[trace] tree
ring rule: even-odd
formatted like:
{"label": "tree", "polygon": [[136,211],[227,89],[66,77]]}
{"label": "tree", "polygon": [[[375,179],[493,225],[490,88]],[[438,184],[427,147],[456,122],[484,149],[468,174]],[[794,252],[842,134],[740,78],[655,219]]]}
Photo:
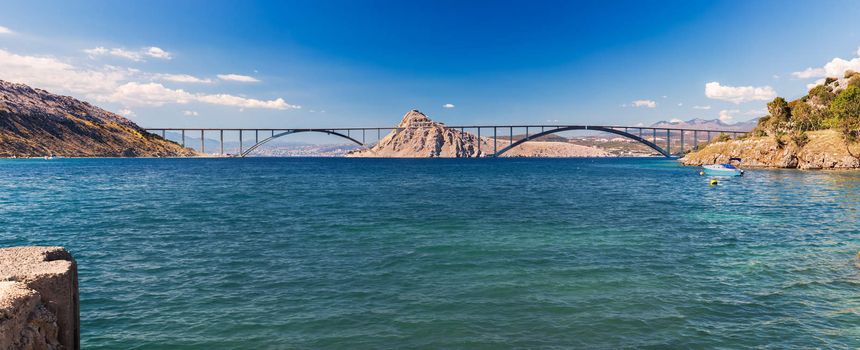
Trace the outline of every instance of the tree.
{"label": "tree", "polygon": [[839,122],[840,129],[842,130],[845,140],[851,143],[857,142],[860,137],[860,87],[854,86],[849,86],[837,95],[830,107],[830,111]]}

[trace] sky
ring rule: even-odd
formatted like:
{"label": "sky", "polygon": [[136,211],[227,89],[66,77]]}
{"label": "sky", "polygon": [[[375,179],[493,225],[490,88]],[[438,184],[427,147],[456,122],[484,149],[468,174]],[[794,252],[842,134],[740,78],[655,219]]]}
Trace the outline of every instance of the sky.
{"label": "sky", "polygon": [[822,77],[860,68],[860,1],[362,1],[4,1],[0,8],[0,78],[83,99],[131,119],[144,127],[232,127],[255,128],[319,127],[377,127],[394,125],[413,107],[446,124],[649,124],[662,120],[717,119],[733,124],[765,115],[765,103],[777,96],[797,98]]}

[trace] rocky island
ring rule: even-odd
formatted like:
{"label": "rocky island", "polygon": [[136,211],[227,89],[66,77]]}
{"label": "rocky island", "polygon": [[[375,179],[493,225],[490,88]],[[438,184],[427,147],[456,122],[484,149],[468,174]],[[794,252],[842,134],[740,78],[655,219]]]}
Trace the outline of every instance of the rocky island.
{"label": "rocky island", "polygon": [[160,157],[193,156],[197,153],[154,134],[149,133],[128,119],[74,98],[54,94],[22,84],[16,84],[0,80],[0,157],[31,157],[54,156],[79,157]]}
{"label": "rocky island", "polygon": [[723,136],[687,155],[680,160],[685,165],[702,165],[728,162],[730,158],[741,158],[744,166],[761,167],[811,169],[860,169],[860,73],[849,71],[841,78],[827,78],[824,83],[813,87],[807,95],[790,102],[778,97],[768,104],[768,115],[759,119],[757,125],[748,136],[733,140]]}
{"label": "rocky island", "polygon": [[[453,128],[448,128],[444,124],[434,121],[418,110],[411,110],[404,115],[398,126],[371,148],[367,149],[357,150],[347,153],[346,157],[380,157],[421,158],[444,157],[454,158],[471,157],[483,157],[492,154],[493,148],[493,139],[489,137],[479,137],[474,134]],[[533,142],[527,142],[501,155],[503,157],[606,157],[612,154],[598,148],[578,145],[567,142],[534,140]],[[498,137],[496,141],[496,148],[500,149],[509,145],[510,141],[503,137]]]}

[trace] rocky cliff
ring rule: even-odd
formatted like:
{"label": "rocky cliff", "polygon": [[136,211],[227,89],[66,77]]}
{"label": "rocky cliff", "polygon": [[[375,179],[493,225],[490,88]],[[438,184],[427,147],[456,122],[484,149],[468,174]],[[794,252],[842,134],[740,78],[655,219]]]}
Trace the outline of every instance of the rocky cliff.
{"label": "rocky cliff", "polygon": [[834,130],[808,131],[808,141],[799,144],[787,138],[782,141],[782,145],[778,145],[774,137],[752,137],[744,139],[712,143],[698,151],[687,155],[681,159],[682,164],[695,166],[709,164],[728,163],[730,157],[742,158],[742,166],[751,167],[765,167],[811,169],[822,169],[855,168],[860,167],[860,147],[849,147],[845,145],[839,132]]}
{"label": "rocky cliff", "polygon": [[52,155],[74,157],[153,157],[190,156],[195,155],[194,151],[183,148],[177,144],[147,132],[129,120],[120,116],[71,97],[52,94],[44,90],[32,88],[26,85],[11,83],[0,80],[0,157],[27,157]]}
{"label": "rocky cliff", "polygon": [[[479,138],[474,134],[447,127],[443,124],[436,122],[417,110],[411,110],[405,114],[398,126],[401,129],[394,130],[383,138],[370,149],[359,150],[348,153],[347,157],[393,157],[414,158],[437,157],[480,157],[490,155],[493,150],[493,139],[485,137]],[[572,144],[564,142],[536,142],[525,143],[506,152],[501,156],[512,157],[599,157],[610,156],[607,152],[596,148]],[[496,140],[496,147],[500,149],[508,145],[509,141],[501,137]]]}

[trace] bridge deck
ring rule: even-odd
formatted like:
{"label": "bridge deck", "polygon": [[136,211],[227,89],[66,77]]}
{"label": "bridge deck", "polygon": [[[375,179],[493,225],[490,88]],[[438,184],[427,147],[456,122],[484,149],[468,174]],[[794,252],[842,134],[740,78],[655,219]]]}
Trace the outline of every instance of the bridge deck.
{"label": "bridge deck", "polygon": [[[617,134],[648,146],[666,157],[672,156],[671,148],[673,134],[680,137],[681,153],[686,152],[685,135],[693,134],[693,148],[699,144],[699,133],[704,134],[709,142],[714,134],[727,134],[736,137],[748,133],[744,131],[640,126],[604,125],[535,124],[483,125],[442,125],[447,128],[465,131],[476,131],[478,137],[493,140],[493,153],[486,153],[487,156],[497,156],[525,142],[556,133],[568,131],[592,131]],[[224,132],[236,132],[239,136],[239,156],[245,156],[255,149],[273,139],[295,133],[314,132],[330,134],[347,139],[363,147],[370,147],[371,143],[366,142],[368,132],[376,131],[376,142],[382,138],[382,131],[398,131],[411,128],[418,128],[422,126],[406,127],[345,127],[323,128],[177,128],[173,127],[163,128],[144,128],[150,132],[166,137],[166,131],[181,132],[181,145],[185,146],[186,132],[199,132],[200,140],[200,152],[205,153],[205,140],[206,132],[219,132],[219,154],[224,155]],[[244,135],[249,132],[253,132],[254,144],[246,149],[244,145]],[[499,139],[508,140],[512,143],[499,150],[497,143]],[[352,137],[353,132],[361,132],[361,140]],[[482,134],[480,130],[492,130],[492,135]],[[657,144],[658,140],[665,140],[665,148]],[[507,131],[507,135],[500,135],[500,131]],[[514,129],[525,133],[514,134]],[[513,137],[525,135],[515,141]],[[259,139],[262,131],[264,139]],[[480,141],[477,148],[481,152]]]}

